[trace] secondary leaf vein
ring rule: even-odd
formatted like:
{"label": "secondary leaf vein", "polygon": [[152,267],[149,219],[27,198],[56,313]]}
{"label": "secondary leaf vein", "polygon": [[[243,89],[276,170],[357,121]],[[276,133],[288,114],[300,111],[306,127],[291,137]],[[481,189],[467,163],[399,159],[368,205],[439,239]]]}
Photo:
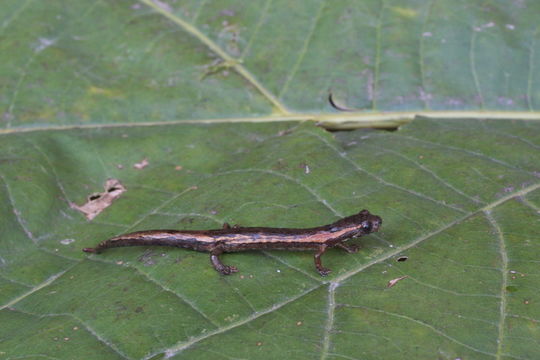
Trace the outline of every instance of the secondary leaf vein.
{"label": "secondary leaf vein", "polygon": [[239,60],[232,57],[223,50],[212,40],[194,26],[178,16],[159,6],[151,0],[138,0],[167,18],[182,28],[188,33],[200,41],[209,48],[233,68],[250,83],[282,114],[290,114],[289,110],[265,87],[257,80],[255,76],[244,67]]}
{"label": "secondary leaf vein", "polygon": [[489,222],[495,231],[496,236],[498,239],[499,250],[501,258],[501,275],[500,302],[499,310],[500,310],[498,326],[498,331],[497,346],[496,359],[499,360],[504,356],[508,355],[503,353],[503,348],[505,333],[504,335],[506,320],[506,309],[507,305],[506,290],[508,282],[508,256],[504,236],[502,230],[492,215],[490,210],[486,210],[484,213]]}

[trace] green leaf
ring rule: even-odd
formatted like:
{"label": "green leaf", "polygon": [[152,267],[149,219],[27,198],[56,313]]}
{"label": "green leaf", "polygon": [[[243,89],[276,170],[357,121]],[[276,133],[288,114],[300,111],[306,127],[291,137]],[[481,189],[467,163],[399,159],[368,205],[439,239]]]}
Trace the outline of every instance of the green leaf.
{"label": "green leaf", "polygon": [[[68,1],[4,0],[0,6],[0,339],[0,358],[115,359],[204,358],[289,359],[534,359],[540,351],[538,256],[540,229],[540,156],[538,24],[539,3],[376,1],[290,2],[270,1]],[[121,233],[154,228],[195,229],[219,228],[225,222],[247,226],[306,227],[326,224],[365,208],[383,218],[382,231],[351,242],[363,246],[356,255],[332,248],[322,258],[333,271],[327,278],[317,275],[310,252],[258,251],[222,255],[225,263],[238,266],[240,273],[222,277],[210,266],[208,254],[181,249],[133,247],[109,250],[97,256],[80,251]],[[78,209],[90,198],[110,197],[107,179],[118,179],[126,190],[90,221]],[[415,118],[397,131],[370,130],[330,133],[312,122],[329,128],[392,127]],[[338,106],[354,111],[339,112],[328,103],[329,90]]]}
{"label": "green leaf", "polygon": [[[258,358],[295,357],[431,358],[438,353],[444,358],[532,358],[538,351],[538,282],[536,274],[538,248],[540,184],[538,177],[540,125],[531,122],[418,120],[396,132],[358,131],[333,135],[308,124],[239,125],[184,125],[53,131],[6,136],[1,144],[2,209],[2,275],[1,348],[7,358],[41,354],[62,358],[83,349],[99,349],[88,358],[149,358],[159,354],[181,358],[222,357]],[[211,268],[207,254],[172,248],[120,248],[89,257],[80,250],[111,236],[133,230],[156,228],[215,228],[226,222],[250,226],[307,227],[327,223],[366,208],[383,218],[382,231],[357,241],[364,247],[357,255],[331,249],[322,259],[334,272],[326,279],[314,272],[312,253],[270,251],[224,255],[225,262],[239,267],[241,273],[223,277]],[[70,203],[83,203],[87,194],[99,191],[108,177],[119,178],[128,191],[89,223]],[[149,164],[141,170],[132,167],[144,157]],[[388,289],[387,282],[406,275],[403,279]]]}
{"label": "green leaf", "polygon": [[[492,0],[476,4],[465,1],[306,1],[204,1],[167,2],[159,0],[87,2],[82,0],[64,1],[3,0],[2,4],[0,58],[2,129],[78,125],[93,126],[142,122],[209,122],[314,120],[323,122],[327,127],[357,127],[363,123],[390,126],[419,114],[432,117],[491,118],[539,118],[540,90],[540,69],[538,17],[540,2],[503,3]],[[334,111],[327,100],[330,90],[343,107],[360,110],[345,113]]]}

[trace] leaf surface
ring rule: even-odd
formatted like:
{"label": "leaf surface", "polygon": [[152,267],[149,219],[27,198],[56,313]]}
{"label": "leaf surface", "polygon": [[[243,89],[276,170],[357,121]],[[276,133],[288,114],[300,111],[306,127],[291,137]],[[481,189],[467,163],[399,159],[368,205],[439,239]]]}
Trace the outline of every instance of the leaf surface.
{"label": "leaf surface", "polygon": [[[539,5],[533,2],[379,1],[151,1],[4,1],[0,4],[0,350],[0,359],[32,358],[131,359],[279,358],[296,359],[534,359],[540,351],[538,256],[540,196],[540,159],[538,23]],[[222,277],[211,268],[207,254],[180,249],[134,247],[109,250],[99,255],[87,255],[80,250],[124,232],[156,228],[193,229],[219,228],[225,222],[247,226],[306,227],[326,224],[365,208],[383,217],[382,231],[352,242],[363,245],[358,254],[329,249],[322,262],[334,271],[326,279],[317,275],[310,252],[259,251],[223,255],[224,262],[239,267],[240,273]],[[89,222],[78,209],[91,198],[108,194],[107,179],[118,179],[127,190]],[[417,119],[396,131],[370,130],[330,133],[304,120],[314,120],[328,127],[391,126],[412,117]],[[329,91],[340,106],[354,111],[339,112],[328,103]]]}
{"label": "leaf surface", "polygon": [[[175,357],[255,357],[332,358],[347,357],[390,358],[396,354],[426,358],[439,353],[450,358],[531,358],[538,350],[536,343],[539,319],[536,269],[539,197],[538,166],[538,124],[529,122],[447,121],[418,120],[396,132],[362,130],[334,135],[308,124],[236,125],[233,132],[228,125],[183,125],[56,131],[10,136],[2,143],[2,172],[3,233],[2,238],[3,324],[27,324],[14,333],[10,327],[3,326],[3,347],[9,357],[36,354],[15,344],[27,343],[38,326],[45,333],[35,351],[56,345],[68,352],[80,346],[96,347],[111,357],[148,358],[161,353]],[[324,255],[324,263],[334,271],[328,279],[314,272],[312,253],[267,251],[224,255],[224,261],[239,267],[240,274],[224,277],[212,270],[206,254],[170,248],[115,248],[98,255],[87,256],[80,250],[111,236],[130,231],[155,228],[218,228],[224,221],[248,226],[305,227],[328,223],[365,208],[383,217],[382,232],[355,241],[364,246],[360,253],[350,255],[337,249]],[[91,222],[68,204],[84,202],[87,194],[99,190],[108,177],[118,178],[128,190]],[[406,274],[407,278],[388,289],[387,282]],[[149,165],[141,170],[132,165],[147,157]]]}
{"label": "leaf surface", "polygon": [[[89,2],[78,0],[67,5],[62,1],[7,0],[2,3],[0,58],[2,129],[81,125],[88,126],[145,122],[207,122],[317,120],[334,127],[341,123],[357,126],[361,121],[408,119],[418,113],[434,116],[483,117],[539,118],[540,91],[539,71],[540,66],[538,25],[540,3],[519,1],[508,3],[489,1],[477,4],[464,1],[295,1],[272,0],[260,1],[193,1],[169,2],[158,0]],[[344,107],[358,110],[351,113],[336,112],[326,100],[330,91]]]}

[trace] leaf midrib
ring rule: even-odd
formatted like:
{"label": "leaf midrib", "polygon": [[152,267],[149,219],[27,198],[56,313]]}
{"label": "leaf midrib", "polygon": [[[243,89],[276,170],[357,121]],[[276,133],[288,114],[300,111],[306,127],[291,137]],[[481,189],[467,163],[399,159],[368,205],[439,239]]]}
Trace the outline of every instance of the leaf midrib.
{"label": "leaf midrib", "polygon": [[0,136],[13,134],[48,131],[68,131],[76,129],[130,128],[141,127],[186,125],[251,123],[255,124],[281,122],[313,122],[320,127],[330,130],[350,130],[362,128],[370,128],[393,129],[408,123],[417,118],[422,118],[436,120],[505,120],[540,121],[540,111],[536,112],[518,111],[514,112],[510,111],[412,111],[390,112],[360,112],[304,113],[292,113],[285,115],[248,116],[248,117],[192,119],[149,122],[126,122],[56,125],[43,125],[23,127],[13,127],[0,129]]}

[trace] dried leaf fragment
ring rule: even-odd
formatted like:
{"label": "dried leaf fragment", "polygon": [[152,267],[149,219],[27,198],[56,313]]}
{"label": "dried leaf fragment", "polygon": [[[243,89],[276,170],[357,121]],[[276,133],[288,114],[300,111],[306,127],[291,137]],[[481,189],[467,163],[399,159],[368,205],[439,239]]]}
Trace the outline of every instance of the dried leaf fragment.
{"label": "dried leaf fragment", "polygon": [[70,207],[83,213],[88,220],[91,220],[112,204],[113,201],[117,199],[120,195],[126,191],[126,188],[121,184],[119,180],[115,179],[108,179],[105,184],[105,191],[101,193],[97,193],[93,194],[88,197],[88,201],[84,204],[80,206],[71,202]]}
{"label": "dried leaf fragment", "polygon": [[148,159],[146,158],[144,158],[141,162],[135,163],[133,166],[134,168],[139,170],[143,169],[147,166],[149,165]]}
{"label": "dried leaf fragment", "polygon": [[390,280],[387,285],[387,288],[390,288],[397,284],[399,281],[404,279],[408,277],[407,275],[400,277]]}

